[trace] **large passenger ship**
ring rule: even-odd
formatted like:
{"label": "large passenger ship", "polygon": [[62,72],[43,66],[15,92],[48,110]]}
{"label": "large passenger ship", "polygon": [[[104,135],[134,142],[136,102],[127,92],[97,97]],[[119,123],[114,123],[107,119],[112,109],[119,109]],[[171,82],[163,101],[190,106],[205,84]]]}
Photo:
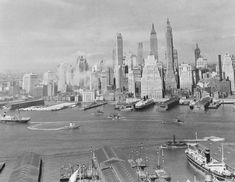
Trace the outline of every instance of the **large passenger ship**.
{"label": "large passenger ship", "polygon": [[188,161],[191,165],[195,167],[201,171],[206,174],[209,174],[221,181],[235,179],[235,177],[234,170],[231,168],[226,164],[225,163],[223,157],[223,145],[222,148],[222,159],[223,160],[219,161],[215,159],[210,156],[210,150],[207,148],[199,144],[197,144],[193,146],[189,146],[185,151],[186,156]]}
{"label": "large passenger ship", "polygon": [[141,100],[135,104],[135,109],[138,110],[142,110],[154,105],[155,104],[154,100],[147,97]]}

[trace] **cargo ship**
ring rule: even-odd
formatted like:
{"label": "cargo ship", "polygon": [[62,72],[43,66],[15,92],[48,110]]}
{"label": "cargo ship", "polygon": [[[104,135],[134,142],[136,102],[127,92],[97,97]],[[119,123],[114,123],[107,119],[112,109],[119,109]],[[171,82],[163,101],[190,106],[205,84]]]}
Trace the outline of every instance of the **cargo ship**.
{"label": "cargo ship", "polygon": [[0,122],[5,122],[5,123],[9,122],[10,124],[10,122],[21,123],[26,123],[32,119],[29,117],[22,117],[18,115],[13,116],[9,115],[8,114],[7,116],[5,111],[2,117],[0,114]]}
{"label": "cargo ship", "polygon": [[155,103],[153,99],[145,98],[141,100],[135,104],[135,110],[143,110],[149,108],[149,107],[154,105]]}
{"label": "cargo ship", "polygon": [[223,160],[219,161],[215,159],[210,156],[210,150],[207,148],[197,143],[197,144],[193,146],[189,146],[185,151],[186,156],[188,161],[191,165],[195,167],[206,175],[206,174],[210,174],[214,176],[216,178],[221,181],[228,180],[234,180],[235,178],[234,169],[233,169],[226,164],[225,164],[223,156],[223,144],[222,147],[222,159]]}

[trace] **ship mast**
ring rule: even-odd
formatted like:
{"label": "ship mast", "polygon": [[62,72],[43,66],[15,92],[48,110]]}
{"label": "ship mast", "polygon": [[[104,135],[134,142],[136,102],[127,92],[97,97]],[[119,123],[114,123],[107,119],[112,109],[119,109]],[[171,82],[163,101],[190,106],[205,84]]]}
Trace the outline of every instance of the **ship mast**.
{"label": "ship mast", "polygon": [[222,156],[222,163],[224,163],[224,155],[223,146],[223,142],[222,144],[221,150]]}

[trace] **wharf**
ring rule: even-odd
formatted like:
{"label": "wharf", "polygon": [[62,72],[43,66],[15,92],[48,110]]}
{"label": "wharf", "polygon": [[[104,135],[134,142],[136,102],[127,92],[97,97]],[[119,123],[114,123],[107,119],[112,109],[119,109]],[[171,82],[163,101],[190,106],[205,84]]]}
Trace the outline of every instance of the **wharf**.
{"label": "wharf", "polygon": [[177,97],[173,97],[165,101],[158,103],[157,102],[158,108],[158,110],[161,111],[165,111],[170,109],[179,104],[179,100],[181,100]]}
{"label": "wharf", "polygon": [[198,111],[202,110],[200,111],[205,111],[208,107],[210,104],[212,100],[210,97],[205,97],[195,103],[194,108],[194,110]]}
{"label": "wharf", "polygon": [[62,103],[58,104],[45,107],[39,106],[33,106],[25,108],[20,109],[18,110],[29,111],[57,111],[68,108],[68,107],[72,107],[76,106],[76,103],[74,102],[70,103],[64,102],[66,103]]}
{"label": "wharf", "polygon": [[107,104],[107,102],[102,102],[98,103],[94,102],[95,103],[92,103],[89,105],[83,108],[84,111],[90,109],[101,106]]}
{"label": "wharf", "polygon": [[210,106],[209,104],[208,109],[218,109],[221,104],[221,102],[219,101],[214,102],[210,103]]}
{"label": "wharf", "polygon": [[81,180],[80,179],[84,181],[84,180],[95,181],[97,182],[99,178],[99,177],[95,168],[91,169],[91,166],[89,166],[87,167],[84,163],[83,165],[77,164],[72,164],[70,163],[66,165],[61,167],[60,172],[60,182],[69,182],[69,179],[73,173],[78,169],[77,180]]}
{"label": "wharf", "polygon": [[224,99],[218,99],[221,103],[222,104],[234,104],[235,103],[235,99],[231,99],[228,98]]}

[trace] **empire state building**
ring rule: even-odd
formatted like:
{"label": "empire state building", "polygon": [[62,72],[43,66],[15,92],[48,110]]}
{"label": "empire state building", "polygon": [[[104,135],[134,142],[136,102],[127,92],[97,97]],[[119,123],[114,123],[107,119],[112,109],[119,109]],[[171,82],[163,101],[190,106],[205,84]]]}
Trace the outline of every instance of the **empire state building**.
{"label": "empire state building", "polygon": [[167,67],[165,81],[165,87],[166,91],[172,91],[172,89],[176,89],[177,87],[176,79],[174,71],[174,67],[173,52],[173,40],[172,29],[168,18],[167,20],[167,24],[166,39],[166,43],[167,49],[166,51]]}

